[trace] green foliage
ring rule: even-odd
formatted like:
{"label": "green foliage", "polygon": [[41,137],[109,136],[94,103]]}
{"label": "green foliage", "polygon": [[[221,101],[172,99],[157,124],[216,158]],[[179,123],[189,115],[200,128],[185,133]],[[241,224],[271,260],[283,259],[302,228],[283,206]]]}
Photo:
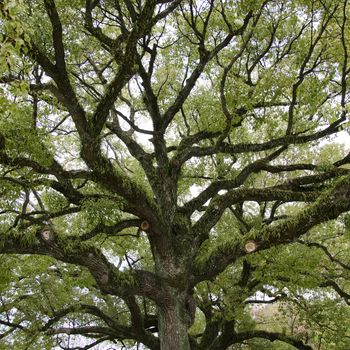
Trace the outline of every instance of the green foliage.
{"label": "green foliage", "polygon": [[[342,185],[349,176],[349,147],[336,136],[348,134],[350,9],[348,2],[327,0],[267,1],[262,0],[176,1],[3,0],[0,5],[0,349],[24,349],[88,348],[93,341],[102,341],[92,348],[122,347],[159,349],[159,342],[177,341],[181,350],[193,348],[291,350],[293,340],[321,350],[349,349],[350,249],[349,189]],[[257,251],[247,253],[245,244],[249,239],[255,242]],[[178,328],[170,333],[167,323]]]}
{"label": "green foliage", "polygon": [[107,225],[113,224],[119,220],[121,216],[120,211],[120,206],[114,200],[106,199],[97,199],[88,200],[83,203],[83,211],[84,215],[88,218],[90,225],[94,225],[98,223],[103,223]]}

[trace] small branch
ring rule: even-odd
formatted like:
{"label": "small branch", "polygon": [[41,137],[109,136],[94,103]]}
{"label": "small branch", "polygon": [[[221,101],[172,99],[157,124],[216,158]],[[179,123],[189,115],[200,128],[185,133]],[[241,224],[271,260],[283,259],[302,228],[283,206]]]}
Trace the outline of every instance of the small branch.
{"label": "small branch", "polygon": [[[80,237],[82,241],[88,240],[94,237],[98,234],[100,233],[104,233],[110,235],[116,235],[120,232],[127,228],[134,227],[140,227],[142,220],[138,219],[131,219],[127,220],[124,220],[119,222],[114,225],[110,225],[110,226],[102,224],[99,224],[93,229],[91,231],[84,234]],[[137,235],[130,235],[134,237],[140,237]]]}
{"label": "small branch", "polygon": [[327,256],[330,260],[330,261],[335,262],[339,265],[345,269],[350,271],[350,265],[345,264],[338,259],[333,256],[329,251],[327,247],[319,243],[315,242],[309,242],[301,240],[298,240],[298,242],[304,245],[311,247],[315,247],[321,249]]}
{"label": "small branch", "polygon": [[320,284],[320,287],[330,287],[342,298],[343,298],[346,303],[346,304],[350,305],[350,294],[345,292],[335,281],[331,280],[326,280]]}

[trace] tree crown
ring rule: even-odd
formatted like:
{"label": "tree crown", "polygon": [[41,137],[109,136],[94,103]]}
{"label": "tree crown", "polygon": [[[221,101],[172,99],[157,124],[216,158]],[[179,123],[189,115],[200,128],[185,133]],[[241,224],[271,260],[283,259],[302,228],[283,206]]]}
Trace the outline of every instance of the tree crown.
{"label": "tree crown", "polygon": [[[347,249],[350,201],[349,153],[336,137],[348,127],[349,79],[349,6],[347,0],[250,1],[176,0],[76,1],[54,0],[32,1],[0,1],[1,29],[0,72],[0,213],[1,292],[0,347],[14,346],[18,349],[42,348],[86,349],[114,343],[132,348],[137,343],[151,349],[236,349],[236,344],[246,344],[251,349],[264,349],[271,340],[275,349],[310,349],[314,346],[329,346],[335,333],[341,334],[335,348],[347,349],[349,342],[348,324],[333,309],[340,305],[344,318],[349,312]],[[276,304],[281,310],[273,313],[287,323],[286,309],[296,319],[291,327],[263,327],[255,313],[259,303]]]}

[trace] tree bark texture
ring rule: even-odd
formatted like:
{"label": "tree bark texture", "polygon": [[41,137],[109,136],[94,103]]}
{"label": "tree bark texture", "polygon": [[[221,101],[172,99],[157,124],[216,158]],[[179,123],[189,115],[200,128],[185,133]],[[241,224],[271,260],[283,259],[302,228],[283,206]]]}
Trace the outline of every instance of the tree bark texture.
{"label": "tree bark texture", "polygon": [[160,346],[161,350],[189,350],[191,349],[188,336],[189,318],[188,311],[186,307],[186,297],[180,293],[175,289],[172,289],[169,294],[169,298],[166,305],[159,307],[158,314],[159,332]]}

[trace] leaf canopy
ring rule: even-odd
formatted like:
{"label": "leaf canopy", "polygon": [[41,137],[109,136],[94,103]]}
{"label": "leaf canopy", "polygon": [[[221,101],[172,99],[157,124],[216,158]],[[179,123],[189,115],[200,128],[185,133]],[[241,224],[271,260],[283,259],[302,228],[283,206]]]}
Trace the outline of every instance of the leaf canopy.
{"label": "leaf canopy", "polygon": [[347,0],[250,1],[210,0],[78,0],[0,0],[0,349],[96,349],[143,348],[168,350],[241,349],[348,349],[350,344],[349,321],[350,303],[349,266],[350,155],[349,150],[349,75],[350,6]]}

